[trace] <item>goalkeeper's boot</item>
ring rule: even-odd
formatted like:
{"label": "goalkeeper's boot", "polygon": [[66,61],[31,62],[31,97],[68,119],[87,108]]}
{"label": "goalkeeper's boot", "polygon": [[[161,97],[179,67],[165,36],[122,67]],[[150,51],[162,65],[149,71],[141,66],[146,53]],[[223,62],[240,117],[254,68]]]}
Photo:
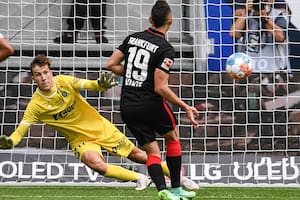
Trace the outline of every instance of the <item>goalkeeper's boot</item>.
{"label": "goalkeeper's boot", "polygon": [[186,200],[186,198],[183,198],[174,194],[170,191],[166,189],[159,191],[158,194],[160,200]]}
{"label": "goalkeeper's boot", "polygon": [[182,176],[181,177],[181,186],[184,186],[186,189],[191,190],[197,190],[199,189],[199,185],[195,182],[193,180],[186,178],[188,177]]}
{"label": "goalkeeper's boot", "polygon": [[196,196],[196,192],[192,191],[187,191],[183,189],[181,188],[183,187],[178,187],[176,188],[172,188],[171,191],[174,195],[182,197],[186,199],[191,199],[195,197]]}
{"label": "goalkeeper's boot", "polygon": [[150,187],[151,182],[152,182],[150,178],[144,175],[143,175],[137,180],[136,184],[136,188],[134,189],[139,190],[143,190],[147,188],[149,185]]}

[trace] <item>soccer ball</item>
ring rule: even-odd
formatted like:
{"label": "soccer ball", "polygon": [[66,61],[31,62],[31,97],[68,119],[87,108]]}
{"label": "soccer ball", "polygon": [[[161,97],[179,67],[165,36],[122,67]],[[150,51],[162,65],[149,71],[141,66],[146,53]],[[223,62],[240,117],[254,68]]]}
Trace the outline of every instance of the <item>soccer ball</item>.
{"label": "soccer ball", "polygon": [[252,72],[252,63],[251,58],[247,55],[243,53],[235,53],[230,56],[229,57],[226,62],[226,72],[234,79],[239,80],[243,80],[250,76]]}

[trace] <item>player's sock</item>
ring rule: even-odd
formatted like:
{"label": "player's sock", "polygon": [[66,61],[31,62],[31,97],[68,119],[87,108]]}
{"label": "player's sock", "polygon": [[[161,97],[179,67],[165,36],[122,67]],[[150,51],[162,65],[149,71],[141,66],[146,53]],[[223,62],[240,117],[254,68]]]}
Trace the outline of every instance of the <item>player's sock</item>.
{"label": "player's sock", "polygon": [[[184,176],[184,169],[185,168],[181,167],[181,176],[180,185],[185,187],[186,189],[191,190],[197,190],[199,189],[199,185],[194,181]],[[166,177],[166,181],[169,180],[170,180],[170,172],[166,163],[164,162],[161,163],[161,164],[164,174]]]}
{"label": "player's sock", "polygon": [[167,141],[166,155],[166,159],[168,167],[170,171],[171,184],[172,188],[175,188],[180,187],[180,182],[181,158],[181,150],[180,141],[176,141],[172,140],[171,141]]}
{"label": "player's sock", "polygon": [[161,158],[157,156],[151,155],[149,155],[146,163],[148,170],[148,172],[158,191],[160,191],[167,188],[166,186],[165,179],[163,173],[163,171],[161,165]]}
{"label": "player's sock", "polygon": [[105,177],[109,177],[119,179],[125,181],[136,181],[140,178],[141,174],[138,173],[127,169],[119,166],[108,164],[107,165],[107,171],[104,175]]}

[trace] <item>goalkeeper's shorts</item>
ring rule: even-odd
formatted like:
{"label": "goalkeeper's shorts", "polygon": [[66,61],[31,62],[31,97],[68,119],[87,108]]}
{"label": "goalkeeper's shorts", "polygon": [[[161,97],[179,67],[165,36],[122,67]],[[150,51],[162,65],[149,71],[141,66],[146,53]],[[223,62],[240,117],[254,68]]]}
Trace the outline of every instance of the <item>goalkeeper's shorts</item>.
{"label": "goalkeeper's shorts", "polygon": [[80,159],[84,152],[93,151],[98,152],[101,157],[104,158],[102,154],[102,149],[104,149],[106,150],[113,155],[124,157],[126,157],[131,153],[135,146],[126,136],[122,134],[123,137],[114,143],[107,144],[103,145],[100,144],[101,142],[94,141],[96,142],[89,141],[87,142],[82,142],[72,148],[72,150],[74,153],[76,158]]}

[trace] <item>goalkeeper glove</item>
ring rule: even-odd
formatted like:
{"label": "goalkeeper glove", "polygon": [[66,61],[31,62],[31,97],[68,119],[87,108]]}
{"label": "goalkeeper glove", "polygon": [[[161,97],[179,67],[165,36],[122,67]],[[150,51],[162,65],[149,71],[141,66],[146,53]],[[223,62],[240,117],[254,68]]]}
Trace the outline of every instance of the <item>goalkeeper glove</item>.
{"label": "goalkeeper glove", "polygon": [[119,84],[115,80],[115,75],[111,72],[101,72],[99,77],[98,79],[98,83],[102,91],[105,91]]}
{"label": "goalkeeper glove", "polygon": [[11,139],[8,137],[4,135],[2,136],[0,136],[0,149],[11,149],[13,147],[13,143],[12,139]]}

